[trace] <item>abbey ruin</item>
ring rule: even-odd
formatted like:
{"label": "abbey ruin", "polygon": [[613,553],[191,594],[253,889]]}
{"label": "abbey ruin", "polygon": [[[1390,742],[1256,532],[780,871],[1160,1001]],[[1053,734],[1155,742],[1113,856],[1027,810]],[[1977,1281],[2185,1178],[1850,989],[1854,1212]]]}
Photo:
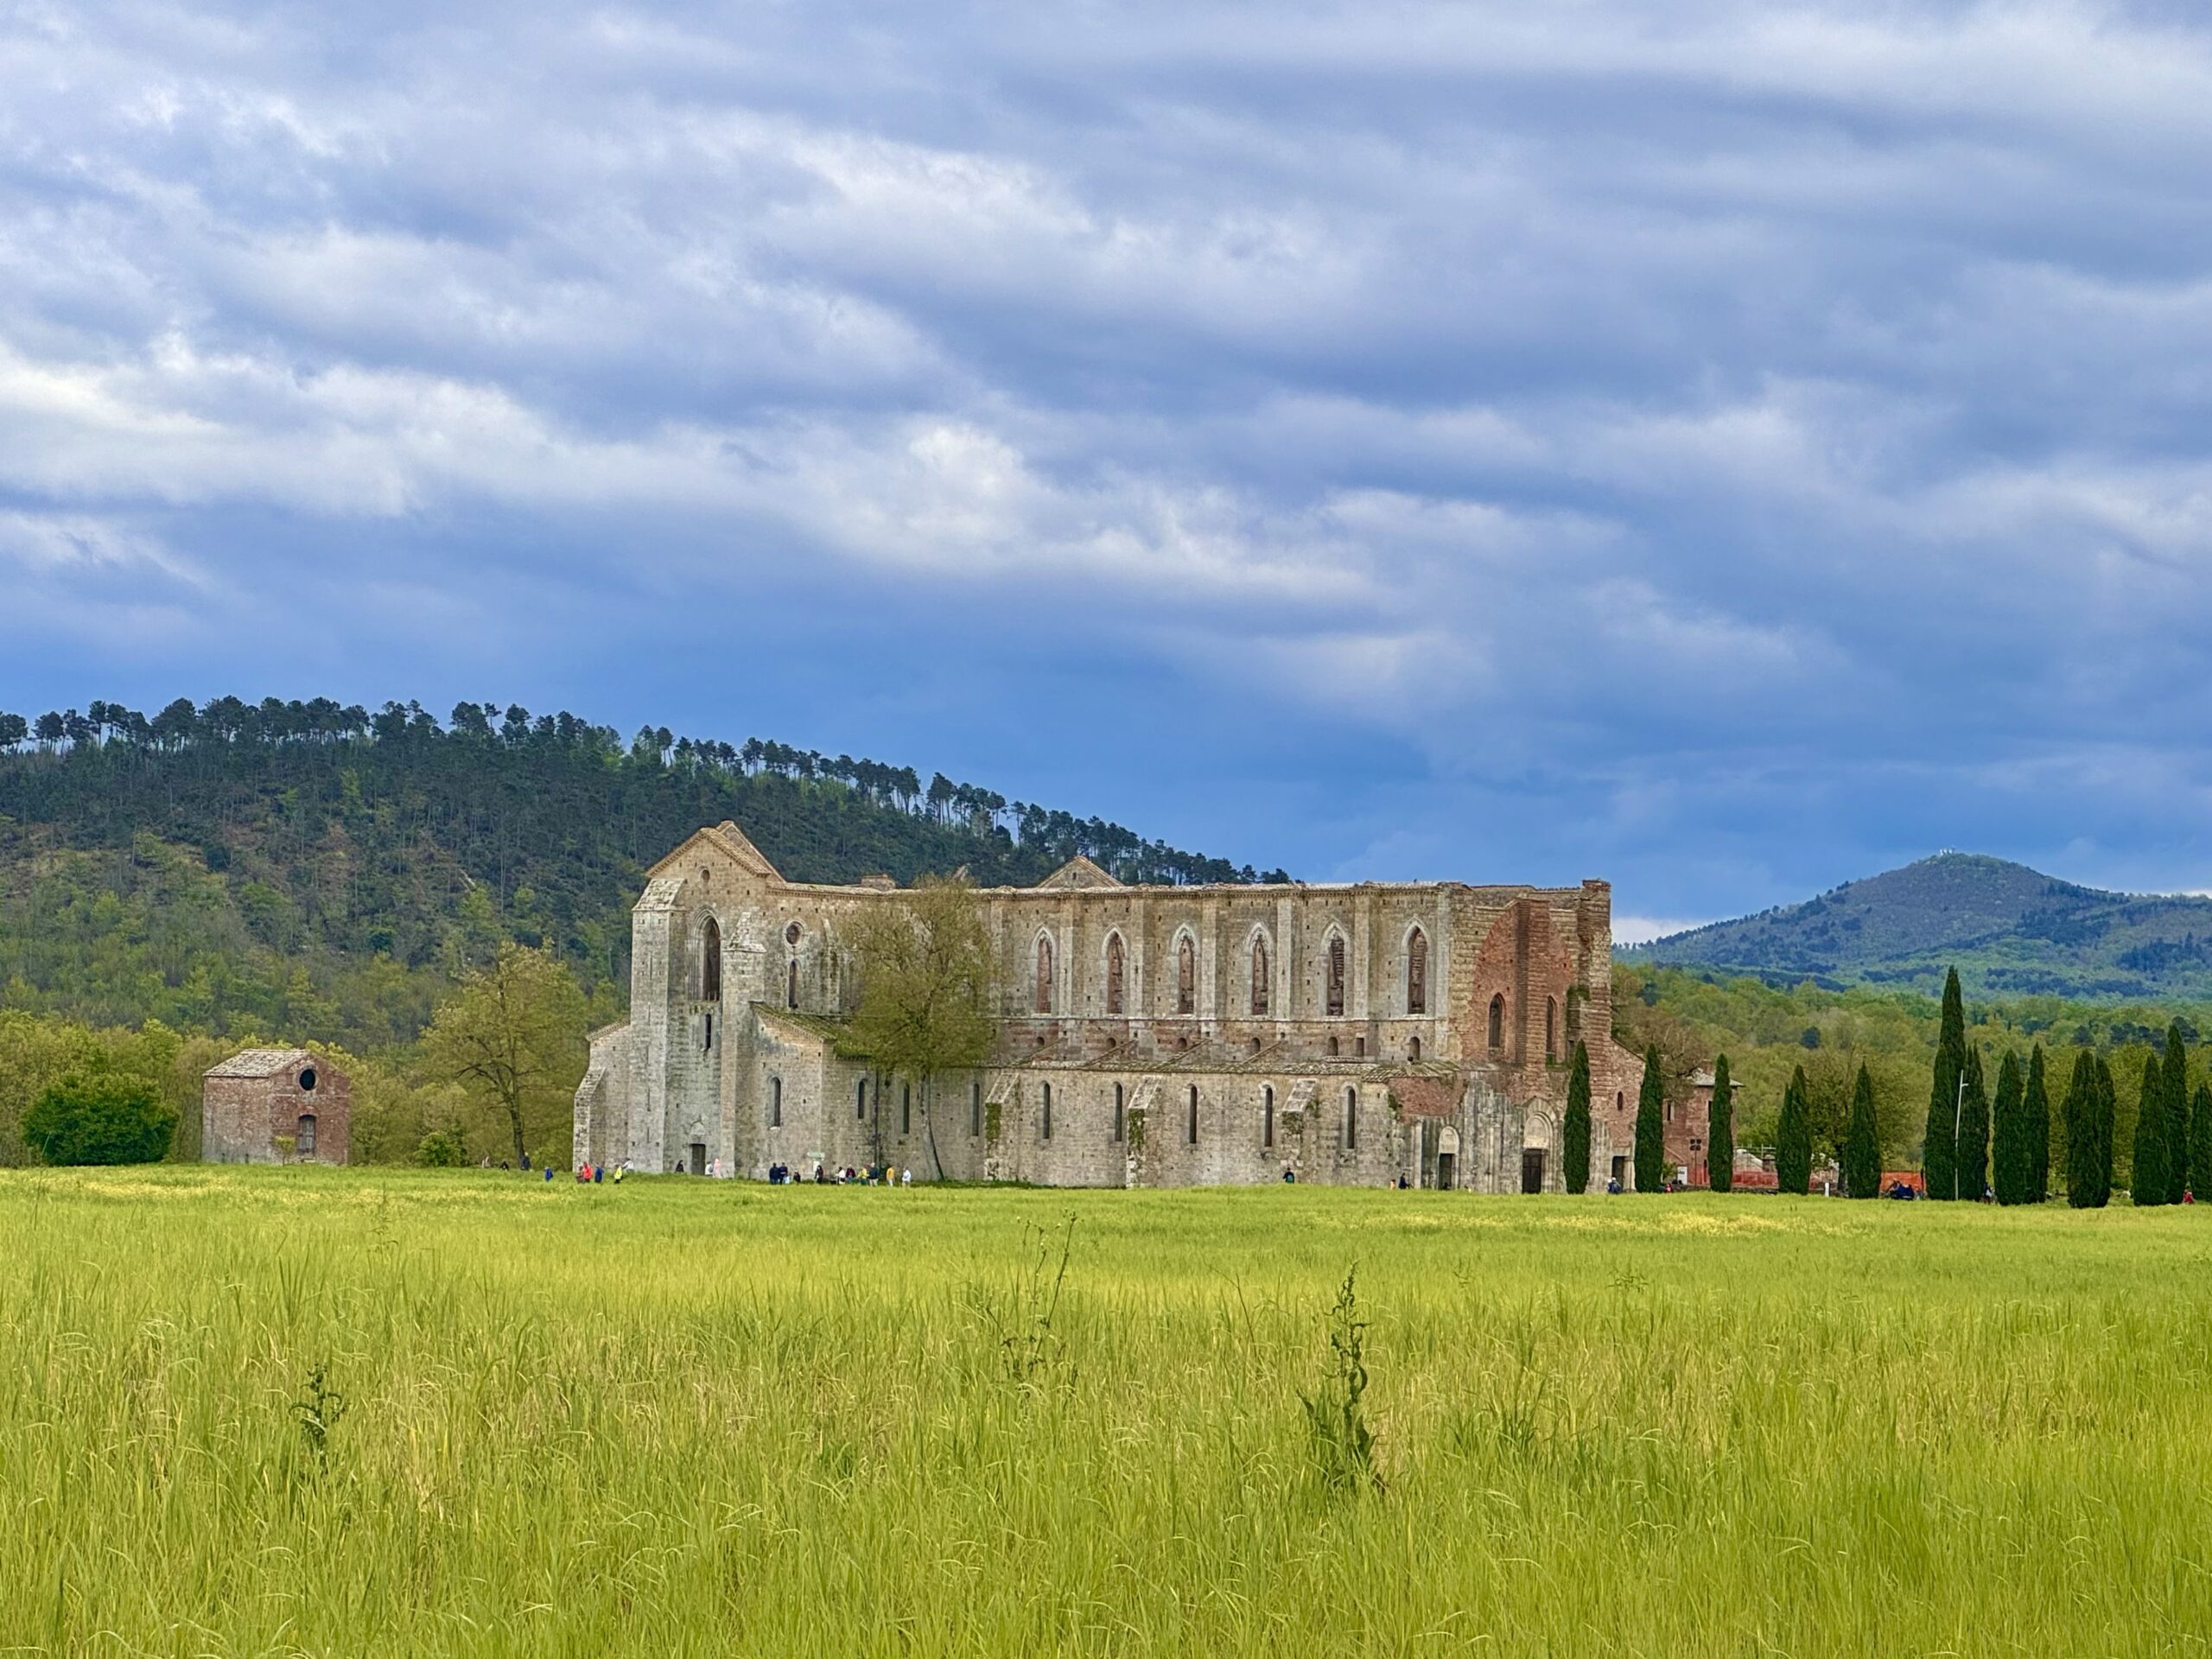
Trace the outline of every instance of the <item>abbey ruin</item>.
{"label": "abbey ruin", "polygon": [[575,1160],[656,1170],[766,1172],[887,1162],[928,1178],[1120,1186],[1313,1181],[1509,1192],[1558,1190],[1560,1131],[1573,1044],[1586,1043],[1592,1072],[1592,1184],[1632,1184],[1631,1135],[1640,1061],[1611,1039],[1610,887],[1598,880],[1572,889],[1383,883],[1128,887],[1087,859],[1076,859],[1034,887],[982,891],[1003,1004],[997,1052],[988,1067],[918,1090],[911,1078],[879,1076],[844,1030],[859,992],[846,938],[861,907],[897,900],[890,881],[825,887],[787,882],[732,823],[700,830],[655,868],[633,912],[631,1018],[596,1033],[574,1113]]}

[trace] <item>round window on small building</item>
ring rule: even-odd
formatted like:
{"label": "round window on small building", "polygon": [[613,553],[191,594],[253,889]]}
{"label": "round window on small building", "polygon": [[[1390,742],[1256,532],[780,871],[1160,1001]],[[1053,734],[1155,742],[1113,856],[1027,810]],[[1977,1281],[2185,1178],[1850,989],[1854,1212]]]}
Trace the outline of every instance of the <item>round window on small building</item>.
{"label": "round window on small building", "polygon": [[317,1075],[314,1067],[310,1066],[302,1069],[298,1076],[298,1086],[303,1092],[311,1092],[315,1090],[317,1081]]}

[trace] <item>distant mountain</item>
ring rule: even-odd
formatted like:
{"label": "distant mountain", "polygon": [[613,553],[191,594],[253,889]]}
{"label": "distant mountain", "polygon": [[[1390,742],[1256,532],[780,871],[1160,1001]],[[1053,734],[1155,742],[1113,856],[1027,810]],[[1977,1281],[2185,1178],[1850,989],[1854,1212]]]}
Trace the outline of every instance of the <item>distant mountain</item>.
{"label": "distant mountain", "polygon": [[1808,979],[1834,988],[1859,982],[1938,992],[1946,967],[1956,965],[1968,994],[2116,1001],[2212,1000],[2212,899],[2195,897],[2132,895],[2081,887],[1994,857],[1947,852],[1887,873],[1844,885],[1808,901],[1680,933],[1620,952],[1623,961],[1710,968],[1789,984]]}

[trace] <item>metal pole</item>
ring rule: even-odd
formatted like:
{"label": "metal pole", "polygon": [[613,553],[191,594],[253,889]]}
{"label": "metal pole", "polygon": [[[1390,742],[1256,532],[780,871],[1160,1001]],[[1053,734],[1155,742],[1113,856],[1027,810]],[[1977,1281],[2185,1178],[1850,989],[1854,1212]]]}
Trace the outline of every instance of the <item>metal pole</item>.
{"label": "metal pole", "polygon": [[1965,1077],[1962,1065],[1960,1076],[1955,1114],[1953,1163],[1954,1166],[1954,1202],[1959,1198],[1959,1171],[1958,1139],[1962,1119],[1962,1109]]}

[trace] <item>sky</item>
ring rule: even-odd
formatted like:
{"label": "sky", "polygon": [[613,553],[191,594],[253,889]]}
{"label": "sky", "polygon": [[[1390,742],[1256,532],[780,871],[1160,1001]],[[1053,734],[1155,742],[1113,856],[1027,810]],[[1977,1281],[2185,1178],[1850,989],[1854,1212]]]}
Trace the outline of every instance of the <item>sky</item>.
{"label": "sky", "polygon": [[2005,855],[2077,880],[2144,891],[2212,887],[2212,23],[2193,5],[1752,3],[905,4],[194,6],[0,0],[0,710],[235,695],[496,702],[909,764],[1300,877],[1611,882],[1623,937],[1763,908],[1948,847]]}

